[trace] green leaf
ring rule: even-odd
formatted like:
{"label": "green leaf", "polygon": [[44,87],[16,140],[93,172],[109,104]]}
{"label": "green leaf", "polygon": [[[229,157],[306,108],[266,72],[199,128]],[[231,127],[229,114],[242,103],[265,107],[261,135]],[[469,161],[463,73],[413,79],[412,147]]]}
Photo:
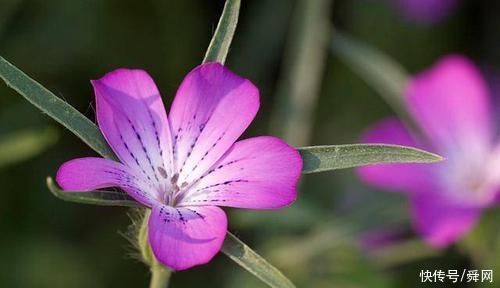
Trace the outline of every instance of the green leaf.
{"label": "green leaf", "polygon": [[349,145],[341,145],[315,146],[298,148],[304,162],[303,171],[304,174],[313,173],[332,170],[349,168],[372,164],[389,163],[430,163],[443,160],[443,158],[435,154],[415,148],[396,145],[374,144],[351,144]]}
{"label": "green leaf", "polygon": [[294,287],[296,286],[276,268],[270,264],[230,232],[228,232],[222,248],[222,252],[245,269],[271,287],[278,288]]}
{"label": "green leaf", "polygon": [[203,63],[214,61],[224,64],[229,50],[230,45],[232,41],[237,24],[239,15],[240,5],[241,0],[226,0],[223,11],[218,23],[217,27],[207,50],[204,58]]}
{"label": "green leaf", "polygon": [[[18,92],[34,105],[60,123],[80,138],[88,145],[104,157],[114,158],[114,154],[104,139],[96,125],[70,105],[56,96],[0,56],[0,76],[7,84]],[[366,164],[396,162],[431,162],[440,160],[439,156],[416,149],[397,146],[371,145],[341,145],[333,146],[307,147],[300,149],[305,163],[304,172],[309,173],[357,166]],[[279,271],[233,235],[229,233],[222,250],[227,255],[234,261],[272,287],[295,287],[292,283]],[[217,61],[224,63],[235,29],[238,17],[240,1],[236,0],[227,0],[214,37],[211,42],[204,61]],[[124,193],[113,191],[73,192],[61,191],[54,183],[52,179],[48,177],[47,184],[50,190],[56,197],[68,201],[89,204],[136,207],[141,205]]]}
{"label": "green leaf", "polygon": [[115,158],[113,151],[110,148],[96,125],[73,107],[58,97],[3,58],[0,56],[0,76],[6,83],[10,87],[20,94],[36,107],[47,114],[72,132],[93,149],[103,156],[109,158]]}
{"label": "green leaf", "polygon": [[65,201],[78,203],[83,204],[87,204],[109,206],[141,207],[145,207],[122,191],[112,191],[98,190],[89,192],[67,191],[62,190],[56,185],[51,177],[47,177],[47,185],[52,194],[58,198]]}
{"label": "green leaf", "polygon": [[3,136],[0,140],[0,168],[9,165],[28,159],[40,153],[52,145],[57,141],[58,135],[56,130],[49,127],[49,128],[38,130],[29,129],[15,132],[9,135]]}
{"label": "green leaf", "polygon": [[[231,259],[237,263],[271,287],[295,287],[281,272],[270,264],[235,236],[228,231],[226,238],[221,251],[226,254]],[[58,198],[65,201],[73,202],[83,204],[87,204],[113,206],[138,207],[145,207],[123,192],[115,191],[102,191],[80,192],[64,191],[58,188],[51,177],[47,177],[47,185],[50,191]]]}
{"label": "green leaf", "polygon": [[419,133],[418,129],[410,115],[403,101],[404,91],[408,81],[409,75],[401,65],[378,50],[348,36],[338,30],[334,30],[333,37],[331,44],[332,52],[349,67],[380,95],[409,127]]}

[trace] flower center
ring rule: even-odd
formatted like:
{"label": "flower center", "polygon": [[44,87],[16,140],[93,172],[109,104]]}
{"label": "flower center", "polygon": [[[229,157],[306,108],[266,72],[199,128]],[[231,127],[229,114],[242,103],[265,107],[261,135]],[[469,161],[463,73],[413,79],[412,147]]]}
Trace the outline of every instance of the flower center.
{"label": "flower center", "polygon": [[487,159],[486,154],[463,153],[461,157],[450,157],[447,164],[443,163],[446,167],[442,171],[442,176],[444,187],[448,197],[458,202],[469,205],[476,206],[481,206],[488,205],[492,200],[496,192],[497,182],[490,178],[488,164],[491,159]]}
{"label": "flower center", "polygon": [[165,181],[161,183],[159,188],[158,194],[160,202],[166,205],[173,207],[177,205],[184,195],[187,190],[185,188],[189,185],[185,182],[180,185],[178,183],[179,174],[177,173],[173,174],[170,178],[167,173],[163,167],[157,167],[158,171]]}

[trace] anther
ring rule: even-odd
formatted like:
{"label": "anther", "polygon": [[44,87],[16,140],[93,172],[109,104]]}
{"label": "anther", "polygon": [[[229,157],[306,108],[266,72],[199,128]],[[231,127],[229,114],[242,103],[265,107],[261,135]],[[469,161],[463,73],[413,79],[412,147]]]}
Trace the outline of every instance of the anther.
{"label": "anther", "polygon": [[167,177],[168,179],[168,177],[167,173],[163,167],[158,166],[157,169],[162,177],[166,179]]}

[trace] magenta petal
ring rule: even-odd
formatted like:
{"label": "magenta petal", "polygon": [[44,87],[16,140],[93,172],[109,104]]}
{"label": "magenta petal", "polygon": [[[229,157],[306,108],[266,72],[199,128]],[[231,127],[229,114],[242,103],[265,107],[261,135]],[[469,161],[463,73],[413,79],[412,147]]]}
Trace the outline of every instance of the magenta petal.
{"label": "magenta petal", "polygon": [[412,197],[413,218],[415,227],[418,232],[423,235],[424,239],[433,246],[440,247],[446,246],[456,241],[473,228],[480,216],[481,209],[476,207],[468,207],[460,205],[445,199],[439,191],[430,191],[427,193],[418,193]]}
{"label": "magenta petal", "polygon": [[174,138],[174,155],[179,173],[179,183],[190,183],[202,175],[223,155],[240,136],[252,121],[259,107],[259,94],[257,88],[249,81],[236,75],[219,63],[208,63],[197,67],[187,75],[178,90],[169,115],[172,127],[172,131]]}
{"label": "magenta petal", "polygon": [[56,176],[56,181],[62,189],[70,191],[82,191],[82,192],[111,187],[119,187],[126,191],[133,198],[145,205],[150,206],[153,201],[153,191],[150,186],[143,181],[125,166],[120,163],[102,158],[87,157],[71,160],[63,164],[59,169]]}
{"label": "magenta petal", "polygon": [[402,13],[410,20],[416,21],[421,23],[425,23],[432,24],[438,22],[443,19],[447,17],[454,9],[458,2],[457,0],[392,0],[399,8]]}
{"label": "magenta petal", "polygon": [[440,151],[446,151],[450,149],[457,149],[457,145],[466,142],[469,150],[472,146],[482,147],[491,140],[492,124],[488,91],[487,86],[476,66],[467,59],[460,56],[449,56],[442,59],[430,69],[418,75],[411,80],[406,90],[407,102],[408,107],[419,124]]}
{"label": "magenta petal", "polygon": [[214,257],[221,248],[227,229],[227,219],[223,210],[214,206],[175,208],[158,204],[153,207],[149,222],[149,241],[155,256],[158,260],[167,266],[175,270],[184,270],[194,266],[207,263]]}
{"label": "magenta petal", "polygon": [[[432,164],[379,164],[377,165],[371,165],[358,168],[357,172],[363,181],[379,188],[400,192],[417,192],[425,187],[429,186],[431,180],[432,182],[432,172],[431,170]],[[365,143],[381,143],[403,145],[420,148],[425,148],[415,142],[402,122],[396,118],[388,118],[373,125],[365,134],[361,141]]]}
{"label": "magenta petal", "polygon": [[152,182],[160,182],[164,173],[172,175],[171,144],[171,138],[169,125],[161,97],[155,84],[151,78],[145,71],[139,70],[118,69],[107,74],[99,80],[92,81],[96,96],[97,120],[106,139],[119,158],[121,162],[132,168]]}
{"label": "magenta petal", "polygon": [[482,184],[487,190],[482,190],[482,196],[484,197],[482,202],[487,204],[486,206],[498,204],[500,203],[500,143],[496,143],[494,147],[488,156],[487,160],[481,162],[481,166],[482,170],[480,170],[483,177]]}
{"label": "magenta petal", "polygon": [[281,140],[274,137],[256,137],[236,142],[220,162],[216,163],[190,190],[180,205],[212,205],[259,209],[267,209],[283,207],[292,203],[297,198],[297,185],[302,168],[302,159],[298,151]]}

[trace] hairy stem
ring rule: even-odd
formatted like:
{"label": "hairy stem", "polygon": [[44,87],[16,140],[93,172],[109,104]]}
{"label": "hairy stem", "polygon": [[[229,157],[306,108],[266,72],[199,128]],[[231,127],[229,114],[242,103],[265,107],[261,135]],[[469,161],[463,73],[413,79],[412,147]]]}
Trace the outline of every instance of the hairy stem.
{"label": "hairy stem", "polygon": [[166,267],[157,260],[151,250],[148,239],[148,222],[151,210],[146,209],[142,220],[139,228],[137,231],[137,244],[141,253],[144,262],[147,263],[150,268],[151,277],[150,280],[150,288],[164,288],[168,287],[169,282],[171,274],[171,270]]}
{"label": "hairy stem", "polygon": [[150,270],[151,273],[150,288],[164,288],[168,287],[171,274],[171,271],[160,263],[155,259],[154,258],[155,263],[151,263]]}

